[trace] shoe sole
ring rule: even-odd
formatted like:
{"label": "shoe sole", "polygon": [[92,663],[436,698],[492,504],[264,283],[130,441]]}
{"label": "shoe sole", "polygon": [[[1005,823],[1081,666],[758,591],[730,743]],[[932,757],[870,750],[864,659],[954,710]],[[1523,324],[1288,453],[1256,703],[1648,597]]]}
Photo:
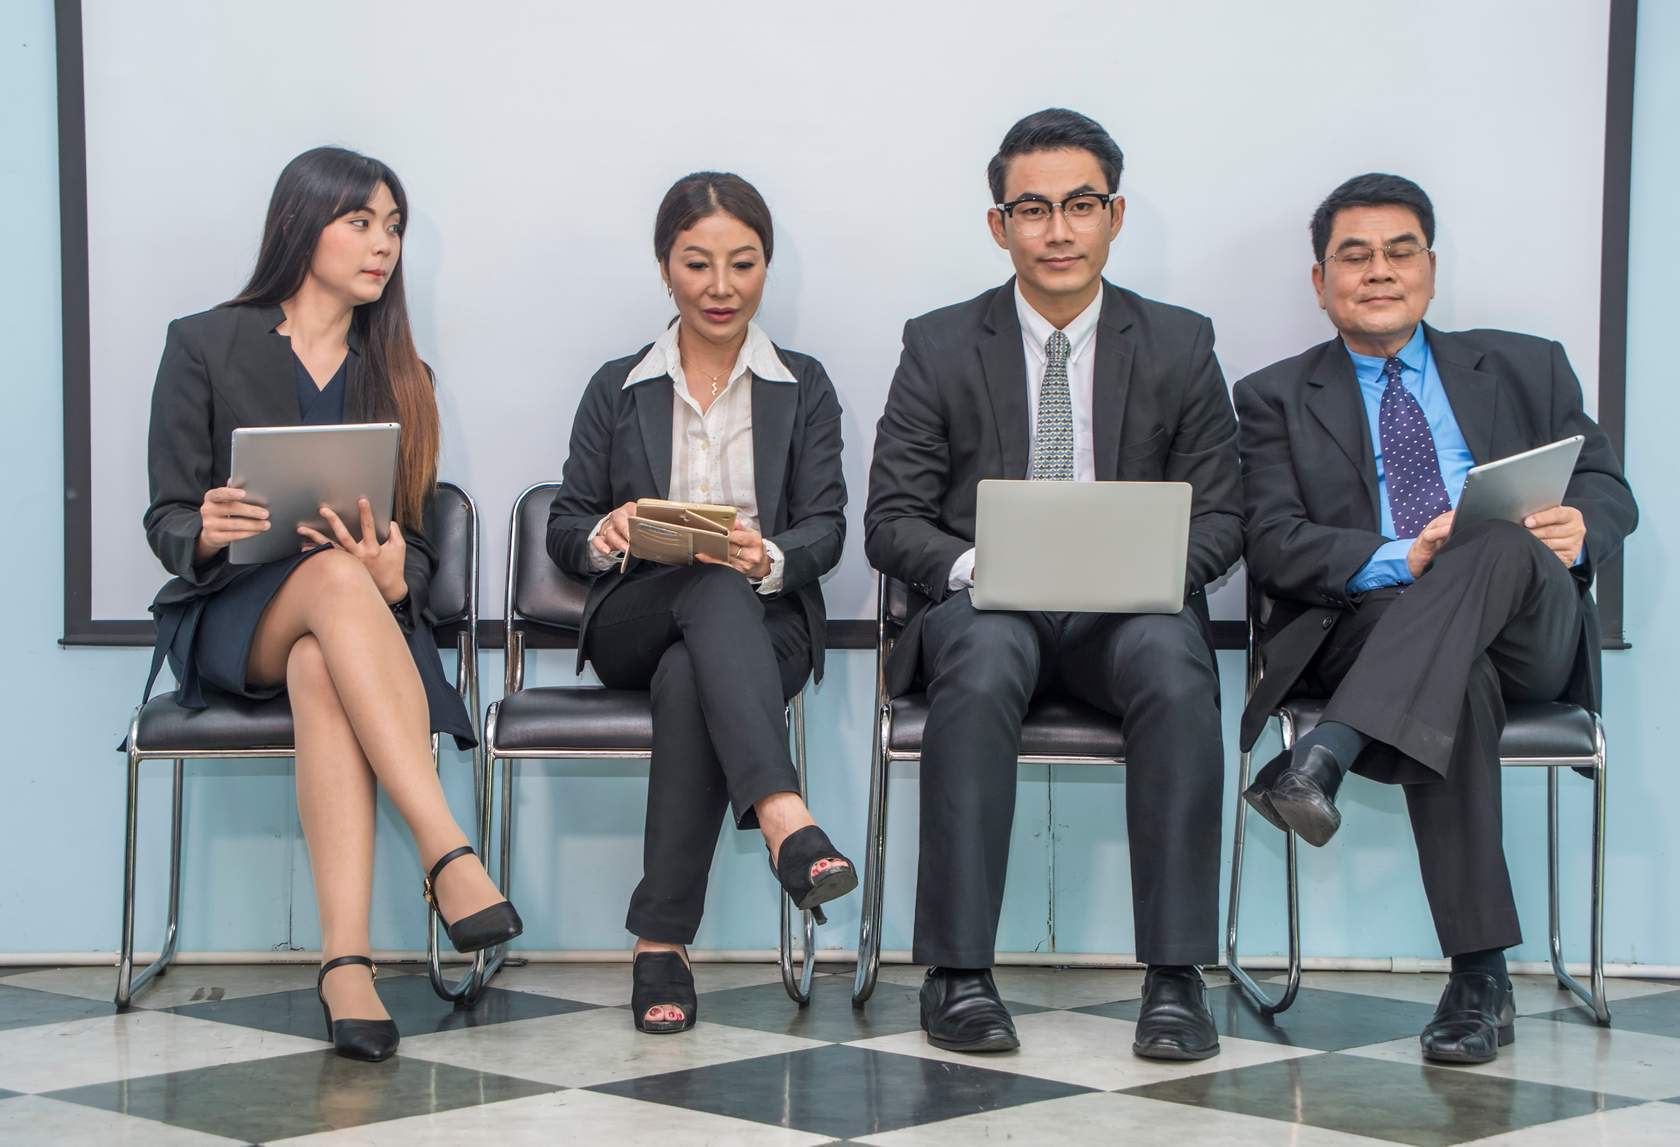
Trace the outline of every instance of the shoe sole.
{"label": "shoe sole", "polygon": [[1280,818],[1271,804],[1268,792],[1251,785],[1243,794],[1244,801],[1268,823],[1284,833],[1290,831],[1289,826]]}
{"label": "shoe sole", "polygon": [[848,867],[821,878],[804,898],[796,903],[796,907],[803,911],[812,909],[852,892],[859,884],[854,868]]}
{"label": "shoe sole", "polygon": [[1198,1061],[1208,1059],[1217,1055],[1220,1050],[1218,1043],[1207,1049],[1189,1050],[1177,1047],[1148,1048],[1135,1042],[1132,1049],[1136,1056],[1147,1059],[1169,1061]]}
{"label": "shoe sole", "polygon": [[942,1039],[924,1031],[927,1041],[934,1046],[945,1050],[963,1053],[994,1053],[1012,1051],[1019,1049],[1019,1038],[1007,1037],[991,1037],[977,1041],[961,1042]]}
{"label": "shoe sole", "polygon": [[465,954],[473,954],[479,951],[508,943],[522,935],[523,928],[511,930],[502,935],[487,939],[480,943],[475,940],[472,947],[461,947],[451,942],[455,946],[458,953]]}
{"label": "shoe sole", "polygon": [[1288,790],[1280,792],[1275,785],[1268,795],[1272,808],[1296,835],[1315,847],[1321,847],[1331,839],[1340,827],[1341,817],[1339,810],[1321,794],[1303,799],[1294,799]]}

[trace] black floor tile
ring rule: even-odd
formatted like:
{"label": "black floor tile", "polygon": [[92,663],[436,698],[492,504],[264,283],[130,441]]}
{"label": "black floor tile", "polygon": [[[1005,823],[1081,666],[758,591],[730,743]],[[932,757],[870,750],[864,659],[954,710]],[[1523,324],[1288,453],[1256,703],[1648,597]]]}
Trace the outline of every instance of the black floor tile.
{"label": "black floor tile", "polygon": [[[1417,1035],[1433,1016],[1434,1008],[1430,1005],[1337,991],[1301,988],[1292,1007],[1270,1021],[1265,1020],[1235,985],[1210,988],[1208,995],[1210,1009],[1221,1035],[1325,1051],[1341,1050]],[[1136,1020],[1143,1001],[1135,999],[1074,1010],[1109,1018]]]}
{"label": "black floor tile", "polygon": [[0,984],[0,1031],[24,1027],[66,1022],[98,1016],[109,1016],[115,1013],[114,1003],[105,1001],[96,1001]]}
{"label": "black floor tile", "polygon": [[1459,1071],[1343,1055],[1327,1054],[1172,1080],[1127,1090],[1128,1094],[1321,1127],[1343,1132],[1431,1147],[1458,1143],[1600,1111],[1632,1105],[1639,1101],[1585,1091]]}
{"label": "black floor tile", "polygon": [[1091,1089],[978,1067],[834,1045],[601,1085],[591,1090],[828,1135],[844,1139],[1082,1093]]}
{"label": "black floor tile", "polygon": [[[1611,1002],[1611,1030],[1628,1030],[1647,1034],[1680,1038],[1680,991],[1673,991]],[[1535,1017],[1554,1021],[1596,1026],[1598,1021],[1586,1005],[1577,1002],[1571,1006]]]}
{"label": "black floor tile", "polygon": [[[791,1002],[780,984],[760,985],[708,993],[699,998],[700,1020],[805,1038],[837,1042],[848,1042],[916,1030],[920,1027],[919,993],[916,989],[888,983],[879,983],[869,1001],[861,1008],[852,1008],[849,984],[836,978],[815,980],[810,1003],[802,1008]],[[1008,1001],[1011,1012],[1017,1016],[1047,1010],[1034,1005]]]}
{"label": "black floor tile", "polygon": [[[403,976],[379,981],[380,998],[403,1035],[419,1035],[568,1013],[597,1006],[575,1001],[495,988],[487,989],[473,1009],[457,1008],[437,997],[425,976]],[[313,988],[183,1005],[167,1010],[179,1015],[317,1039],[326,1038],[322,1007]]]}
{"label": "black floor tile", "polygon": [[325,1050],[98,1084],[48,1093],[49,1098],[141,1117],[248,1142],[259,1142],[502,1101],[561,1090],[552,1085],[397,1056],[380,1064],[358,1063]]}

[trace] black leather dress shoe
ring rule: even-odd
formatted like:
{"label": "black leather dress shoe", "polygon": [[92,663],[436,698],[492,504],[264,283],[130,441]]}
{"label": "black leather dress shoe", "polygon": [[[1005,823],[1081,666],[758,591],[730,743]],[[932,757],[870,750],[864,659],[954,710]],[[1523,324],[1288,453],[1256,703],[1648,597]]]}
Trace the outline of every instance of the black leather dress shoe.
{"label": "black leather dress shoe", "polygon": [[1204,1060],[1219,1053],[1218,1035],[1208,1006],[1205,984],[1195,967],[1152,967],[1146,973],[1142,1005],[1137,1024],[1133,1050],[1137,1056],[1165,1060]]}
{"label": "black leather dress shoe", "polygon": [[920,991],[921,1025],[930,1044],[948,1050],[973,1053],[1012,1051],[1019,1047],[1019,1041],[1011,1018],[998,993],[990,969],[958,970],[933,967],[929,969]]}
{"label": "black leather dress shoe", "polygon": [[1420,1035],[1423,1057],[1434,1062],[1476,1064],[1489,1062],[1497,1058],[1498,1048],[1514,1043],[1514,992],[1491,975],[1481,972],[1456,972],[1451,975],[1432,1019]]}
{"label": "black leather dress shoe", "polygon": [[1289,828],[1271,804],[1269,782],[1263,777],[1255,780],[1243,793],[1243,799],[1265,820],[1281,831],[1288,832]]}
{"label": "black leather dress shoe", "polygon": [[1303,752],[1295,752],[1290,762],[1267,792],[1266,798],[1275,814],[1303,840],[1315,846],[1322,846],[1334,835],[1341,823],[1341,815],[1333,803],[1344,774],[1334,755],[1322,745],[1314,745]]}

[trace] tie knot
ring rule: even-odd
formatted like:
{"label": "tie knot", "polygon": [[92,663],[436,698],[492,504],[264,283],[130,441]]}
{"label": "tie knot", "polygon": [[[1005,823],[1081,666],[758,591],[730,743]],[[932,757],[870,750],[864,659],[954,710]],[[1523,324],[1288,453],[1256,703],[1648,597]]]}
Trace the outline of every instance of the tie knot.
{"label": "tie knot", "polygon": [[1391,356],[1385,360],[1382,370],[1386,382],[1392,384],[1400,384],[1402,377],[1402,363],[1397,357]]}
{"label": "tie knot", "polygon": [[1058,329],[1053,331],[1046,341],[1046,353],[1047,365],[1058,366],[1065,364],[1070,351],[1070,342],[1064,331]]}

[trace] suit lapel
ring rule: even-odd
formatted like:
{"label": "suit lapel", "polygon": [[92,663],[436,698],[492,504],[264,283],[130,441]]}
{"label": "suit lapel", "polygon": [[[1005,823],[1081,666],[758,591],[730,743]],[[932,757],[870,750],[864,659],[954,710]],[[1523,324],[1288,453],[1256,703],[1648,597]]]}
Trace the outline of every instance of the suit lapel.
{"label": "suit lapel", "polygon": [[1498,380],[1493,374],[1477,369],[1482,356],[1480,351],[1465,346],[1451,334],[1437,331],[1425,325],[1425,329],[1434,362],[1456,420],[1474,461],[1479,464],[1494,460],[1494,435],[1498,401]]}
{"label": "suit lapel", "polygon": [[668,497],[672,452],[673,380],[668,376],[635,384],[633,390],[644,449],[657,495],[661,500]]}
{"label": "suit lapel", "polygon": [[799,387],[792,384],[761,379],[755,374],[752,378],[752,433],[754,460],[754,481],[757,497],[761,532],[768,534],[776,530],[781,507],[788,455],[786,444],[792,442]]}
{"label": "suit lapel", "polygon": [[1118,479],[1119,447],[1133,361],[1132,341],[1125,333],[1133,324],[1132,312],[1120,290],[1106,283],[1096,336],[1092,402],[1092,427],[1095,477],[1099,480]]}
{"label": "suit lapel", "polygon": [[1381,519],[1373,450],[1370,440],[1370,431],[1352,362],[1341,341],[1337,339],[1323,345],[1318,362],[1309,378],[1308,408],[1355,468],[1366,491],[1373,528]]}
{"label": "suit lapel", "polygon": [[289,337],[274,333],[274,328],[284,320],[284,313],[279,306],[259,307],[241,306],[237,341],[241,368],[228,373],[222,396],[237,413],[239,425],[248,426],[281,426],[299,424],[302,419],[296,393],[296,366]]}
{"label": "suit lapel", "polygon": [[998,434],[1005,477],[1026,478],[1029,453],[1028,389],[1022,336],[1015,308],[1014,283],[1012,279],[996,291],[986,317],[986,325],[992,333],[980,342],[979,349],[987,389]]}

